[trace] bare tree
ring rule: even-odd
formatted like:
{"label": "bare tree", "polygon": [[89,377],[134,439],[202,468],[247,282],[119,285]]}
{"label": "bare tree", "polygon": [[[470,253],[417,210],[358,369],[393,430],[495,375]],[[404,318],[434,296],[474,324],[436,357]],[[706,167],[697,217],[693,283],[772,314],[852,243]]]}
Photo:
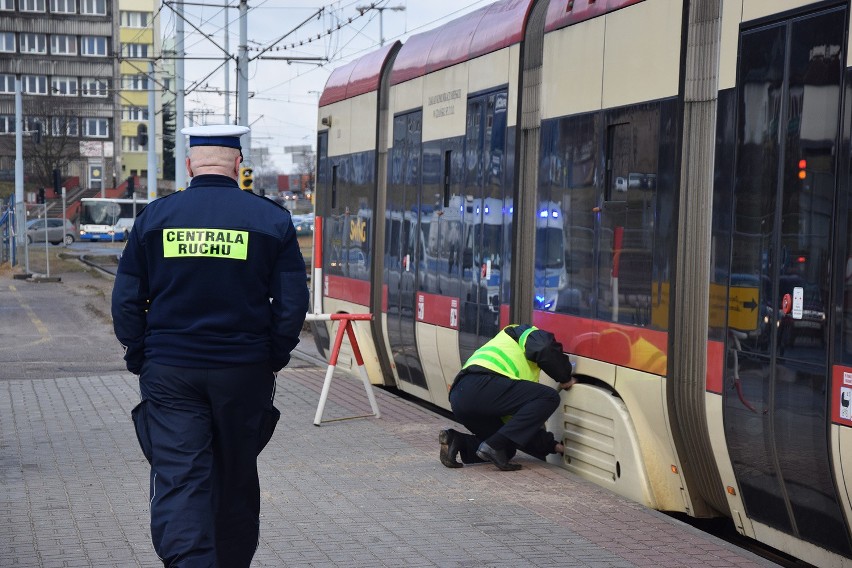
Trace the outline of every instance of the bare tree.
{"label": "bare tree", "polygon": [[315,152],[311,151],[310,152],[306,152],[293,156],[298,158],[295,164],[296,166],[296,172],[302,176],[307,176],[307,182],[302,189],[305,190],[311,190],[315,187],[316,165],[316,156]]}
{"label": "bare tree", "polygon": [[40,187],[52,186],[54,169],[65,170],[70,163],[79,159],[79,120],[72,109],[57,109],[44,100],[31,100],[26,103],[24,123],[29,135],[25,138],[24,147],[26,155],[25,170]]}

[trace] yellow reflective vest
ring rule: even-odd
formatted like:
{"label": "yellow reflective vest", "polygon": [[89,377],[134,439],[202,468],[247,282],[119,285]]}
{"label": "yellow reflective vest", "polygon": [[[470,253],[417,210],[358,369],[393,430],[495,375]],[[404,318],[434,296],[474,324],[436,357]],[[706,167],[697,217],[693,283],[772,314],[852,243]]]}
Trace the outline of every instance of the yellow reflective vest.
{"label": "yellow reflective vest", "polygon": [[527,359],[525,355],[525,345],[527,337],[538,328],[532,326],[524,331],[517,342],[504,331],[509,327],[516,327],[516,324],[508,326],[475,352],[466,362],[462,368],[467,368],[473,365],[479,366],[512,379],[539,382],[540,368],[536,363]]}

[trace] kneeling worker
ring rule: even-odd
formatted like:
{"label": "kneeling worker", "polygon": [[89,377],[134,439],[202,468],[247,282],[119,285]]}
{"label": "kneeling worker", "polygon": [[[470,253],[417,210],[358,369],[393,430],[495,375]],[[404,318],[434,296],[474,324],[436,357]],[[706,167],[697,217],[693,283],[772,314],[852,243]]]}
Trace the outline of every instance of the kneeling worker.
{"label": "kneeling worker", "polygon": [[538,383],[540,370],[544,371],[559,384],[559,389],[569,390],[577,381],[572,377],[573,365],[552,333],[527,325],[509,325],[470,357],[456,377],[449,393],[451,408],[455,416],[473,435],[462,433],[452,429],[442,430],[439,435],[441,463],[447,467],[463,467],[455,458],[459,455],[463,463],[491,462],[504,472],[520,469],[522,465],[508,462],[518,449],[542,460],[550,453],[563,453],[564,447],[542,425],[561,403],[557,390]]}

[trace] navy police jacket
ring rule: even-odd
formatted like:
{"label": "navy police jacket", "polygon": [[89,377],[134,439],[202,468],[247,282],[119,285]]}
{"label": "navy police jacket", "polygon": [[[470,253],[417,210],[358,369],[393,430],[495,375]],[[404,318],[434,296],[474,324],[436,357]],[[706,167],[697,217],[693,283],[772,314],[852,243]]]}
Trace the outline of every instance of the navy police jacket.
{"label": "navy police jacket", "polygon": [[266,362],[275,372],[286,365],[298,340],[308,307],[306,270],[289,212],[272,201],[241,190],[232,178],[216,175],[195,176],[187,189],[149,203],[138,215],[119,263],[111,302],[115,334],[125,349],[126,368],[137,375],[146,359],[165,365],[200,368],[219,368]]}

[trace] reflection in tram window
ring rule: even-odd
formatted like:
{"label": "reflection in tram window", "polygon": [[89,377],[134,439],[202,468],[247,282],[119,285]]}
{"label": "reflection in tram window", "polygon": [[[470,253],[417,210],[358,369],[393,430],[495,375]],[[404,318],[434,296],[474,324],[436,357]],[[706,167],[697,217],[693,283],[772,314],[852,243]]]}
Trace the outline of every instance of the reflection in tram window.
{"label": "reflection in tram window", "polygon": [[[542,126],[542,151],[538,211],[536,258],[535,309],[567,313],[640,326],[652,325],[652,291],[655,232],[657,225],[658,160],[662,150],[660,128],[660,105],[648,104],[608,113],[566,118]],[[609,166],[602,171],[598,168],[601,161]],[[601,136],[606,154],[601,156]],[[601,127],[602,120],[610,125]],[[657,325],[664,328],[667,321]]]}

